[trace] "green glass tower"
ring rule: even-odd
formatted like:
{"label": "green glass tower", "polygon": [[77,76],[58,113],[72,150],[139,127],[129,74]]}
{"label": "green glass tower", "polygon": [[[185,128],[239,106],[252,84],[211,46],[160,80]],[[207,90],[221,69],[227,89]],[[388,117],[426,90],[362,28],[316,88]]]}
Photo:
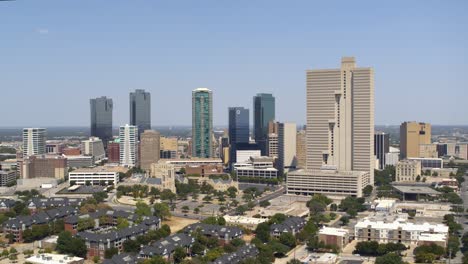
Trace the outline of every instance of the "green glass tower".
{"label": "green glass tower", "polygon": [[195,157],[205,158],[209,158],[213,156],[213,147],[212,142],[213,136],[213,132],[212,91],[206,88],[197,88],[192,93],[192,156]]}

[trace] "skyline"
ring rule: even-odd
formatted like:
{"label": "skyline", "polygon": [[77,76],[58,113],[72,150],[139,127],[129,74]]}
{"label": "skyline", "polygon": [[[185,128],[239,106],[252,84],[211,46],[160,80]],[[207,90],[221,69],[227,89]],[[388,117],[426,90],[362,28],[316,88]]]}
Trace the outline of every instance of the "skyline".
{"label": "skyline", "polygon": [[[243,2],[224,4],[208,1],[204,3],[185,2],[186,9],[180,9],[178,3],[116,3],[84,1],[77,3],[63,3],[59,1],[23,2],[0,2],[0,31],[2,38],[0,49],[2,77],[0,81],[3,97],[2,108],[16,110],[15,114],[2,115],[0,127],[89,126],[89,99],[106,95],[114,100],[114,127],[130,123],[128,99],[129,93],[136,89],[144,89],[152,94],[151,123],[155,126],[189,126],[191,122],[191,91],[199,87],[206,87],[213,91],[213,126],[228,126],[228,107],[246,107],[253,113],[251,97],[258,93],[271,93],[276,97],[277,121],[305,124],[305,70],[339,67],[337,60],[344,56],[355,56],[361,65],[375,68],[375,120],[377,125],[397,125],[405,121],[419,121],[442,125],[466,125],[467,108],[462,107],[467,99],[463,77],[468,68],[466,63],[468,39],[464,33],[468,23],[468,19],[463,13],[468,3],[461,1],[446,3],[416,1],[412,2],[373,3],[365,1],[357,3],[311,3],[302,0],[292,3],[274,2]],[[18,107],[23,103],[30,107]]]}

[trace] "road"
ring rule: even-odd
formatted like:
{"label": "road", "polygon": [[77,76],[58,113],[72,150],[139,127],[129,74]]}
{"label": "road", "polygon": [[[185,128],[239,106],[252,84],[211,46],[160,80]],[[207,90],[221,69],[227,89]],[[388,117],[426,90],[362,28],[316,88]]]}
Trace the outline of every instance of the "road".
{"label": "road", "polygon": [[[254,201],[257,206],[260,202],[268,200],[271,200],[280,196],[284,194],[285,190],[284,186],[281,186],[280,188],[266,195],[261,197],[258,199],[254,200]],[[236,208],[234,208],[224,213],[227,215],[234,215],[236,210]]]}

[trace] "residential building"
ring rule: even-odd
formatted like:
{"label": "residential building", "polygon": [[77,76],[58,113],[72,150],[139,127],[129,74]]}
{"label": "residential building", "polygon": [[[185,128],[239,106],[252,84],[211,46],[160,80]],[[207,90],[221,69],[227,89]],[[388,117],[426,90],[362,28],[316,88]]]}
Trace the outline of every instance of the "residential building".
{"label": "residential building", "polygon": [[203,235],[207,237],[211,237],[216,238],[221,242],[221,245],[227,244],[231,241],[235,239],[242,239],[244,234],[242,229],[238,227],[234,226],[224,226],[208,224],[200,223],[195,223],[185,227],[182,232],[189,235],[195,231],[199,231]]}
{"label": "residential building", "polygon": [[141,134],[140,151],[141,155],[140,160],[140,168],[146,171],[149,171],[152,163],[157,163],[160,158],[160,133],[156,131],[152,130],[146,130]]}
{"label": "residential building", "polygon": [[212,142],[213,134],[213,105],[212,91],[206,88],[197,88],[192,93],[192,157],[207,158],[213,157],[213,140]]}
{"label": "residential building", "polygon": [[104,159],[105,159],[105,154],[104,145],[101,139],[100,139],[96,137],[91,137],[87,140],[82,141],[81,146],[81,154],[85,155],[92,156],[94,162],[98,162]]}
{"label": "residential building", "polygon": [[251,244],[247,245],[245,245],[241,247],[234,252],[225,254],[216,259],[211,263],[214,264],[237,264],[242,262],[246,259],[252,258],[256,258],[259,254],[259,250],[257,249],[255,245]]}
{"label": "residential building", "polygon": [[228,109],[229,117],[229,142],[231,154],[229,155],[231,159],[230,162],[231,164],[236,162],[236,158],[237,144],[241,143],[246,144],[244,143],[249,143],[249,110],[242,107],[231,107]]}
{"label": "residential building", "polygon": [[269,133],[267,139],[267,147],[266,156],[272,157],[273,158],[277,158],[278,156],[278,134],[274,133]]}
{"label": "residential building", "polygon": [[113,125],[112,121],[113,103],[112,99],[103,96],[95,99],[90,99],[91,129],[91,136],[100,138],[103,142],[106,147],[108,142],[108,141],[112,140],[112,125]]}
{"label": "residential building", "polygon": [[150,164],[150,168],[149,173],[150,177],[161,179],[161,185],[163,189],[168,189],[172,191],[174,193],[176,193],[175,184],[175,166],[172,164],[159,161],[161,162]]}
{"label": "residential building", "polygon": [[301,130],[297,132],[296,139],[296,167],[299,168],[305,169],[306,165],[306,130]]}
{"label": "residential building", "polygon": [[417,181],[417,177],[421,175],[421,162],[416,160],[402,160],[397,163],[396,168],[396,176],[395,181],[398,182],[413,182]]}
{"label": "residential building", "polygon": [[0,170],[0,187],[6,187],[12,184],[16,181],[16,171],[14,170]]}
{"label": "residential building", "polygon": [[401,159],[412,158],[416,158],[420,157],[420,151],[419,146],[423,144],[431,144],[431,126],[429,123],[413,122],[405,122],[400,125],[400,151]]}
{"label": "residential building", "polygon": [[167,260],[171,260],[174,252],[176,248],[180,247],[184,248],[188,255],[192,246],[195,242],[195,238],[186,234],[182,233],[176,233],[156,242],[149,246],[143,246],[139,253],[140,257],[146,259],[151,258],[154,256],[161,256]]}
{"label": "residential building", "polygon": [[151,97],[150,93],[144,90],[140,89],[136,89],[135,91],[130,93],[129,99],[130,111],[130,125],[138,127],[138,139],[140,136],[145,130],[151,130]]}
{"label": "residential building", "polygon": [[24,159],[19,161],[20,173],[20,179],[43,178],[47,178],[64,179],[68,170],[67,165],[67,158],[62,156],[48,155],[42,155],[38,156],[30,156]]}
{"label": "residential building", "polygon": [[261,151],[261,155],[264,156],[266,155],[268,130],[269,122],[275,120],[275,98],[272,94],[260,93],[253,97],[254,135],[256,143],[259,145]]}
{"label": "residential building", "polygon": [[282,223],[276,224],[272,224],[270,227],[270,235],[274,237],[280,237],[281,234],[286,233],[290,233],[294,235],[299,232],[303,229],[307,222],[304,218],[298,217],[287,217]]}
{"label": "residential building", "polygon": [[379,165],[377,169],[383,170],[385,168],[386,162],[385,157],[386,159],[386,154],[390,152],[390,141],[389,134],[382,132],[375,132],[374,137],[374,154],[378,160]]}
{"label": "residential building", "polygon": [[349,231],[343,228],[336,228],[323,226],[319,231],[319,241],[324,243],[326,245],[335,246],[339,249],[341,250],[348,244],[349,240]]}
{"label": "residential building", "polygon": [[[311,70],[307,71],[307,120],[306,145],[307,153],[306,166],[307,170],[301,170],[288,173],[287,188],[289,193],[308,194],[314,193],[352,195],[362,196],[362,189],[367,185],[373,185],[375,161],[374,152],[374,72],[372,68],[364,68],[356,67],[355,59],[351,57],[343,57],[340,69],[331,69]],[[341,189],[345,186],[349,188]]]}
{"label": "residential building", "polygon": [[68,173],[69,177],[68,182],[69,180],[70,185],[84,185],[88,183],[92,185],[116,185],[119,181],[119,174],[120,170],[114,169],[113,167],[99,166],[100,167],[88,168],[84,168],[78,169]]}
{"label": "residential building", "polygon": [[297,164],[296,151],[296,141],[297,129],[295,123],[279,123],[278,128],[279,132],[278,137],[278,168],[281,174],[289,171],[295,169]]}
{"label": "residential building", "polygon": [[137,166],[138,158],[138,128],[135,126],[126,124],[125,126],[121,126],[119,130],[120,150],[120,165],[124,166],[131,167]]}
{"label": "residential building", "polygon": [[120,141],[118,138],[113,141],[109,142],[107,146],[107,153],[108,163],[119,163],[120,161]]}
{"label": "residential building", "polygon": [[23,131],[23,157],[25,157],[33,155],[38,155],[45,154],[46,152],[46,129],[44,128],[24,128]]}

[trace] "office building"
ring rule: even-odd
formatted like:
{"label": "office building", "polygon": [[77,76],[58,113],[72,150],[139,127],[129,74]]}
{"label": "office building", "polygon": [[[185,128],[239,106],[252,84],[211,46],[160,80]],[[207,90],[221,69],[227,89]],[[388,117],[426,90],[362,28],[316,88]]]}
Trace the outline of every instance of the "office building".
{"label": "office building", "polygon": [[119,170],[112,167],[99,166],[94,168],[84,168],[78,169],[69,173],[69,182],[70,186],[75,185],[84,185],[88,182],[92,185],[116,185],[119,181]]}
{"label": "office building", "polygon": [[372,68],[362,68],[356,67],[355,59],[351,57],[343,57],[340,69],[333,69],[311,70],[307,71],[307,120],[306,145],[307,149],[306,166],[307,170],[301,170],[288,173],[287,186],[288,192],[309,195],[315,193],[351,195],[362,196],[362,189],[367,185],[372,185],[374,181],[373,173],[375,164],[374,151],[374,74]]}
{"label": "office building", "polygon": [[438,158],[437,145],[438,144],[420,144],[419,147],[419,157],[422,158]]}
{"label": "office building", "polygon": [[278,168],[281,173],[285,173],[291,170],[296,168],[297,161],[296,156],[296,141],[297,129],[295,123],[279,123],[278,128],[279,132],[278,137]]}
{"label": "office building", "polygon": [[297,132],[296,139],[296,161],[297,159],[296,166],[298,168],[303,168],[304,170],[306,163],[306,130],[301,130]]}
{"label": "office building", "polygon": [[92,156],[78,155],[76,156],[65,156],[67,159],[67,164],[68,168],[75,168],[92,167],[94,164],[94,159]]}
{"label": "office building", "polygon": [[235,155],[237,148],[237,144],[242,143],[249,143],[249,110],[242,107],[231,107],[228,109],[229,117],[229,129],[228,127],[229,135],[229,142],[231,153],[231,158],[230,162],[235,164],[236,160],[236,155]]}
{"label": "office building", "polygon": [[268,123],[268,134],[272,133],[277,134],[279,133],[279,126],[278,128],[279,122],[277,122],[273,120],[269,122]]}
{"label": "office building", "polygon": [[406,160],[412,160],[419,161],[421,164],[421,166],[423,169],[428,168],[443,168],[443,159],[439,158],[409,158]]}
{"label": "office building", "polygon": [[92,156],[94,160],[94,162],[98,162],[104,159],[105,158],[105,154],[104,145],[101,139],[100,139],[96,137],[91,137],[87,140],[82,141],[81,146],[81,154],[84,155],[88,156]]}
{"label": "office building", "polygon": [[151,130],[151,97],[150,93],[144,90],[140,89],[136,89],[135,91],[130,93],[129,99],[130,111],[130,125],[138,127],[139,135],[138,133],[139,139],[141,134],[146,130]]}
{"label": "office building", "polygon": [[12,170],[0,170],[0,187],[6,187],[12,184],[16,181],[16,171]]}
{"label": "office building", "polygon": [[68,170],[67,165],[67,158],[59,155],[36,155],[27,157],[19,161],[20,179],[44,178],[64,179]]}
{"label": "office building", "polygon": [[161,136],[160,139],[160,149],[163,150],[168,150],[177,152],[178,150],[178,139],[175,137],[167,137]]}
{"label": "office building", "polygon": [[261,155],[261,151],[259,145],[255,143],[237,143],[236,150],[235,154],[236,156],[235,160],[238,162],[244,162],[248,161],[251,157],[260,157]]}
{"label": "office building", "polygon": [[213,157],[213,110],[212,103],[213,105],[212,91],[206,88],[197,88],[192,93],[192,157],[207,158]]}
{"label": "office building", "polygon": [[146,171],[149,171],[152,163],[157,163],[160,158],[160,133],[156,131],[152,130],[146,130],[141,134],[140,151],[141,155],[140,160],[140,168]]}
{"label": "office building", "polygon": [[249,160],[243,163],[236,163],[232,166],[236,172],[237,177],[261,178],[276,179],[278,175],[278,170],[273,167],[273,163],[274,159],[269,157],[251,157]]}
{"label": "office building", "polygon": [[64,143],[51,141],[46,141],[46,154],[62,154],[65,147]]}
{"label": "office building", "polygon": [[107,146],[107,155],[108,163],[119,163],[120,161],[120,141],[118,138],[113,141],[109,142]]}
{"label": "office building", "polygon": [[120,152],[120,165],[124,166],[131,167],[137,166],[138,158],[138,129],[136,126],[128,125],[121,126],[119,130]]}
{"label": "office building", "polygon": [[267,144],[267,151],[266,156],[272,157],[273,158],[277,158],[278,156],[278,134],[274,133],[270,133],[269,135],[268,133]]}
{"label": "office building", "polygon": [[23,157],[25,157],[33,155],[38,155],[45,154],[46,152],[46,129],[44,128],[24,128],[23,131]]}
{"label": "office building", "polygon": [[390,147],[389,153],[386,153],[385,156],[385,165],[384,169],[387,166],[395,166],[399,160],[400,156],[400,151],[398,148]]}
{"label": "office building", "polygon": [[389,147],[390,149],[389,142],[390,144],[389,138],[389,134],[382,132],[376,132],[374,135],[374,154],[378,160],[379,164],[379,165],[378,169],[383,170],[385,167],[386,162],[385,159],[387,153],[389,153]]}
{"label": "office building", "polygon": [[160,150],[160,159],[177,159],[177,151],[169,150]]}
{"label": "office building", "polygon": [[267,137],[269,133],[268,129],[269,125],[269,122],[275,120],[275,97],[271,94],[260,93],[253,97],[254,121],[254,134],[255,140],[260,147],[263,156],[266,155],[267,145]]}
{"label": "office building", "polygon": [[431,125],[428,123],[416,122],[405,122],[400,125],[400,151],[401,159],[412,158],[416,158],[420,157],[420,145],[427,144],[431,144]]}
{"label": "office building", "polygon": [[112,125],[113,103],[112,99],[103,96],[95,99],[90,99],[91,126],[91,136],[100,138],[103,142],[106,147],[108,142],[108,141],[112,140]]}
{"label": "office building", "polygon": [[418,175],[420,178],[422,168],[421,166],[421,162],[417,160],[403,160],[398,162],[395,169],[396,169],[396,174],[395,181],[398,182],[416,182]]}

